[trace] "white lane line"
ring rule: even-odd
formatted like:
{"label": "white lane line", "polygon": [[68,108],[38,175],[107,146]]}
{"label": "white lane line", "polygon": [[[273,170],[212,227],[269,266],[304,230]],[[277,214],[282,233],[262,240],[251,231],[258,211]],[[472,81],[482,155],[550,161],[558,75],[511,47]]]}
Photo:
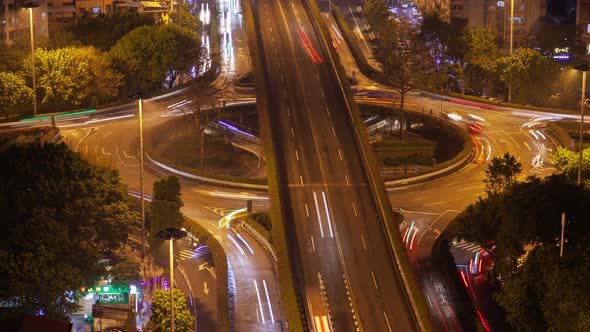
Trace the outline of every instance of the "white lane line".
{"label": "white lane line", "polygon": [[343,157],[340,149],[338,149],[339,160],[340,159],[342,162],[343,158]]}
{"label": "white lane line", "polygon": [[287,106],[287,111],[289,116],[291,116],[290,108]]}
{"label": "white lane line", "polygon": [[241,235],[241,234],[238,233],[236,234],[239,239],[243,242],[251,253],[253,255],[254,255],[254,251],[253,250],[249,244],[247,242]]}
{"label": "white lane line", "polygon": [[441,186],[444,187],[445,187],[453,185],[459,182],[457,181],[456,181],[443,185]]}
{"label": "white lane line", "polygon": [[299,161],[299,157],[297,149],[295,151],[297,161],[298,159]]}
{"label": "white lane line", "polygon": [[316,73],[315,75],[318,82],[320,82],[320,79],[318,74]]}
{"label": "white lane line", "polygon": [[378,289],[378,287],[375,276],[373,271],[371,271],[371,274],[375,288]]}
{"label": "white lane line", "polygon": [[105,152],[104,148],[101,148],[102,152],[102,154],[106,155],[111,156],[111,153],[109,152]]}
{"label": "white lane line", "polygon": [[300,175],[300,181],[302,188],[304,185],[302,175]]}
{"label": "white lane line", "polygon": [[345,180],[347,185],[350,186],[349,180],[347,176],[347,174],[345,174]]}
{"label": "white lane line", "polygon": [[294,130],[292,126],[291,128],[291,132],[293,139],[295,137],[294,134]]}
{"label": "white lane line", "polygon": [[472,186],[464,188],[458,190],[456,191],[460,192],[468,190],[475,188],[479,188],[482,186],[480,185],[475,185],[477,186]]}
{"label": "white lane line", "polygon": [[364,250],[367,251],[366,243],[363,235],[361,233],[361,238]]}
{"label": "white lane line", "polygon": [[243,250],[239,244],[237,242],[231,235],[232,234],[227,234],[228,239],[235,245],[243,256],[246,256],[245,252]]}
{"label": "white lane line", "polygon": [[254,280],[253,279],[256,292],[258,302],[259,306],[260,314],[261,312],[262,320],[263,324],[265,324],[265,318],[262,306],[262,303],[260,297],[259,291],[256,280]]}
{"label": "white lane line", "polygon": [[389,332],[393,332],[392,331],[388,318],[386,313],[384,311],[384,315],[385,319],[388,329]]}
{"label": "white lane line", "polygon": [[423,205],[421,206],[425,207],[437,205],[448,203],[446,201],[442,201],[440,202],[432,203]]}
{"label": "white lane line", "polygon": [[358,216],[355,204],[354,203],[353,201],[352,204],[352,205],[355,217],[356,216]]}
{"label": "white lane line", "polygon": [[280,77],[281,82],[283,82],[284,78],[283,80],[283,76],[281,72]]}
{"label": "white lane line", "polygon": [[265,280],[263,280],[263,286],[265,291],[267,302],[269,308],[271,319],[272,324],[276,323],[275,322],[273,313],[270,300],[269,295],[266,284]]}
{"label": "white lane line", "polygon": [[326,105],[326,111],[328,116],[330,116],[330,112],[328,107]]}
{"label": "white lane line", "polygon": [[331,127],[333,135],[334,136],[336,136],[335,130],[333,126]]}
{"label": "white lane line", "polygon": [[283,90],[284,97],[287,98],[286,90]]}
{"label": "white lane line", "polygon": [[334,236],[331,224],[331,220],[329,210],[327,204],[327,202],[325,192],[322,192],[323,199],[327,217],[330,234],[330,235],[333,239]]}
{"label": "white lane line", "polygon": [[324,238],[323,227],[321,221],[321,217],[319,209],[319,205],[318,205],[316,192],[313,192],[314,199],[316,207],[316,212],[318,216],[318,221],[320,229],[321,237]]}
{"label": "white lane line", "polygon": [[309,212],[308,205],[309,204],[305,203],[306,216],[309,217]]}
{"label": "white lane line", "polygon": [[315,253],[316,248],[315,250],[315,244],[314,239],[312,234],[310,237],[311,239],[312,249]]}
{"label": "white lane line", "polygon": [[102,138],[106,138],[108,136],[112,134],[112,131],[109,132],[102,137]]}

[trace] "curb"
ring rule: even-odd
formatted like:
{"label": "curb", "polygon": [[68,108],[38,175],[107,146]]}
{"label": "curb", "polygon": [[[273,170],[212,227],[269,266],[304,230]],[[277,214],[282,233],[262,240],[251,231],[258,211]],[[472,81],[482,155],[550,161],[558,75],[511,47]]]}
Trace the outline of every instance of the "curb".
{"label": "curb", "polygon": [[405,185],[414,184],[424,182],[442,177],[471,162],[474,156],[473,150],[464,157],[464,158],[453,164],[447,167],[437,171],[425,174],[418,176],[385,182],[386,189],[393,188]]}
{"label": "curb", "polygon": [[148,154],[144,152],[145,155],[149,162],[160,168],[180,176],[207,183],[237,188],[244,189],[268,190],[268,186],[266,185],[249,184],[210,178],[204,176],[200,176],[182,171],[174,168],[151,158]]}
{"label": "curb", "polygon": [[256,230],[246,223],[246,222],[242,221],[241,226],[245,231],[256,239],[271,255],[276,265],[277,260],[278,260],[276,255],[272,247],[268,242],[268,241],[261,236]]}

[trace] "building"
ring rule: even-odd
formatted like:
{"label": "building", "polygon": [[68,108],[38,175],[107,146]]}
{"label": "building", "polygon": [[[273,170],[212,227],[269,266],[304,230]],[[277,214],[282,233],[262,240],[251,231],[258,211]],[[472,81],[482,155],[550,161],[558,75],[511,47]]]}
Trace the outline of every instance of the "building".
{"label": "building", "polygon": [[30,11],[26,7],[30,5],[31,1],[19,0],[6,1],[0,0],[0,34],[4,42],[9,45],[14,44],[15,40],[21,38],[30,39],[30,15],[32,14],[34,36],[41,36],[49,37],[48,20],[48,11],[47,2],[43,0],[36,3],[37,6]]}
{"label": "building", "polygon": [[451,17],[466,18],[470,28],[489,26],[494,32],[499,46],[505,49],[509,47],[510,39],[510,10],[512,1],[514,5],[513,30],[513,44],[515,48],[518,47],[528,41],[533,41],[538,30],[546,15],[547,7],[547,0],[501,0],[497,1],[477,0],[450,0],[450,13]]}
{"label": "building", "polygon": [[586,56],[590,56],[590,0],[577,0],[576,7],[576,16],[577,38],[577,42],[581,48],[583,48]]}

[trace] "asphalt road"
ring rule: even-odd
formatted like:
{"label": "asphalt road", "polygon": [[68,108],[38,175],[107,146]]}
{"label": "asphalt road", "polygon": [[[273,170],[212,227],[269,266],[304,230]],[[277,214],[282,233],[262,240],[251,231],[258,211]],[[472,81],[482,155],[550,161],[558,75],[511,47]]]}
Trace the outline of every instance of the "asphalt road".
{"label": "asphalt road", "polygon": [[267,85],[272,133],[279,171],[280,191],[291,249],[291,258],[299,271],[298,287],[304,297],[308,321],[316,330],[352,330],[356,329],[369,331],[414,330],[416,325],[404,293],[377,209],[348,114],[346,102],[334,72],[323,40],[316,32],[301,1],[257,1],[254,6],[257,25],[262,37]]}

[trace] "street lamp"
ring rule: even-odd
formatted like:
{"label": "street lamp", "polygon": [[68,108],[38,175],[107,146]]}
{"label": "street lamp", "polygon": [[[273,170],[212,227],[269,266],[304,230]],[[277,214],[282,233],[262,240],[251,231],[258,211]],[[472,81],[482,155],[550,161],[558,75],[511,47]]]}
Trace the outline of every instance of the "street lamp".
{"label": "street lamp", "polygon": [[582,177],[582,163],[583,141],[583,136],[584,114],[585,101],[586,79],[586,74],[590,69],[590,65],[586,64],[582,64],[573,68],[582,72],[582,91],[580,111],[580,116],[579,139],[579,158],[577,180],[577,185],[580,186]]}
{"label": "street lamp", "polygon": [[170,254],[170,283],[169,281],[171,307],[170,311],[171,315],[171,332],[174,332],[174,309],[173,286],[173,269],[174,271],[173,262],[173,240],[183,238],[187,236],[187,232],[179,229],[170,227],[159,231],[156,235],[159,238],[164,240],[168,239],[170,242],[170,246],[169,250]]}
{"label": "street lamp", "polygon": [[37,114],[37,109],[36,86],[35,64],[34,49],[34,39],[33,16],[33,8],[39,7],[39,5],[33,2],[28,2],[23,5],[24,8],[28,8],[29,13],[30,33],[31,54],[32,72],[32,82],[34,114],[33,113],[34,118]]}

